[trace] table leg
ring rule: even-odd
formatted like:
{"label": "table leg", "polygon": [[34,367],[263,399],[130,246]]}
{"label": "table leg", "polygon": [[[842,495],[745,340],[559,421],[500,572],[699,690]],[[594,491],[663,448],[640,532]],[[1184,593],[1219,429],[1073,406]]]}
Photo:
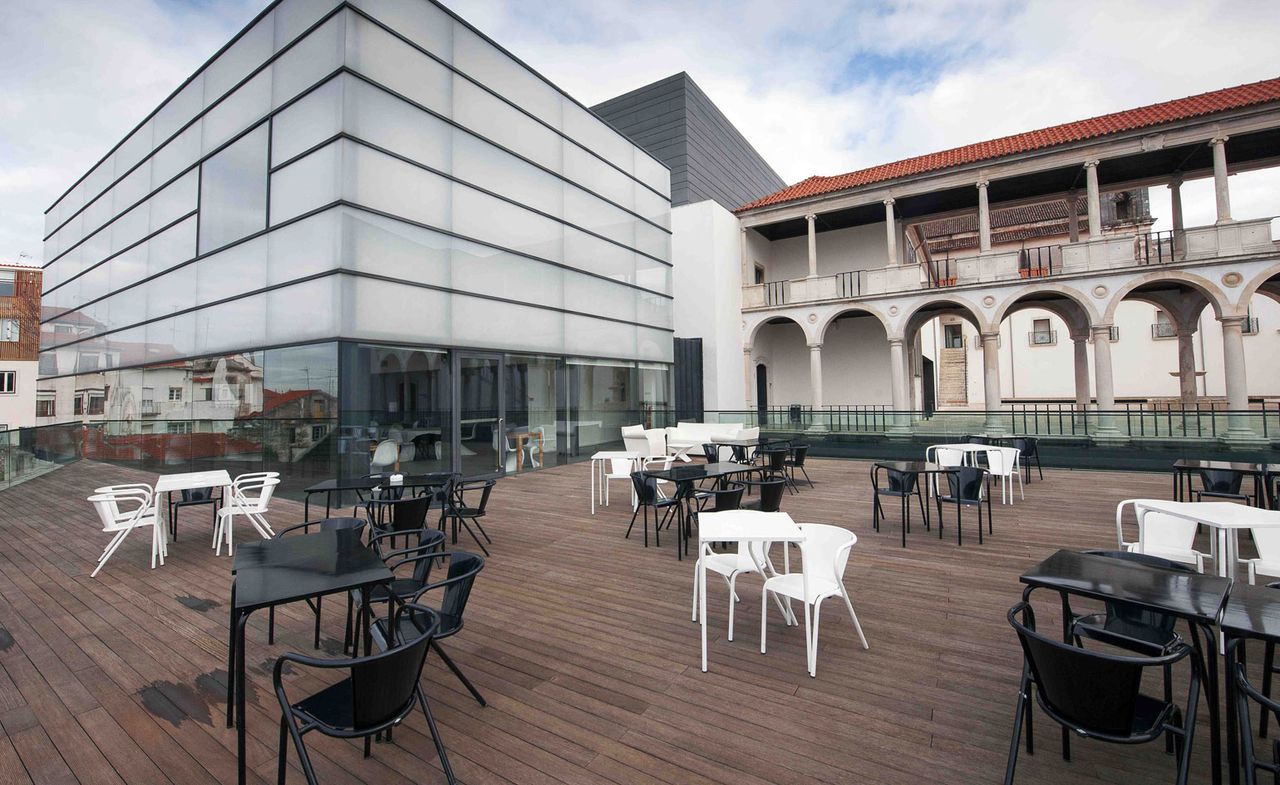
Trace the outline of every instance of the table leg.
{"label": "table leg", "polygon": [[699,598],[698,596],[701,645],[701,671],[706,672],[708,668],[707,655],[707,631],[706,574],[705,561],[708,554],[700,534],[698,549],[699,558],[696,567]]}
{"label": "table leg", "polygon": [[1221,785],[1222,780],[1221,763],[1221,723],[1219,701],[1219,686],[1217,666],[1217,648],[1212,628],[1208,625],[1202,625],[1202,632],[1207,645],[1201,645],[1198,635],[1193,635],[1193,643],[1204,655],[1206,666],[1205,689],[1210,719],[1211,749],[1211,772],[1213,785]]}
{"label": "table leg", "polygon": [[231,600],[229,608],[228,643],[228,655],[226,675],[227,681],[227,691],[226,696],[227,708],[226,719],[227,727],[232,727],[234,719],[234,667],[237,644],[236,633],[238,618],[235,608],[236,588],[234,577],[231,588]]}
{"label": "table leg", "polygon": [[304,522],[309,521],[309,503],[311,494],[309,492],[304,494]]}
{"label": "table leg", "polygon": [[1181,501],[1181,479],[1180,472],[1175,468],[1173,471],[1173,501]]}
{"label": "table leg", "polygon": [[241,613],[237,625],[237,638],[235,674],[236,715],[238,771],[238,785],[245,785],[246,779],[246,765],[245,754],[246,740],[245,697],[246,693],[244,653],[245,645],[245,628],[249,617],[249,613]]}
{"label": "table leg", "polygon": [[1226,642],[1225,660],[1227,723],[1227,762],[1230,785],[1238,785],[1240,777],[1240,750],[1239,746],[1240,734],[1244,729],[1240,726],[1238,714],[1239,709],[1234,676],[1237,662],[1237,648],[1243,644],[1243,640],[1231,639]]}

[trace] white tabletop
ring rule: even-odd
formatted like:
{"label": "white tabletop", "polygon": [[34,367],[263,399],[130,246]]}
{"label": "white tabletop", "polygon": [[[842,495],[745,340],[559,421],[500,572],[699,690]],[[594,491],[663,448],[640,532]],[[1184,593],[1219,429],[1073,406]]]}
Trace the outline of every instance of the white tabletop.
{"label": "white tabletop", "polygon": [[1158,499],[1134,499],[1135,510],[1140,514],[1144,510],[1154,511],[1194,521],[1213,527],[1235,529],[1257,527],[1280,527],[1280,512],[1229,502],[1180,502]]}
{"label": "white tabletop", "polygon": [[210,487],[223,487],[232,485],[232,480],[227,471],[223,470],[197,472],[163,475],[158,478],[155,488],[156,493],[163,493],[173,491]]}
{"label": "white tabletop", "polygon": [[985,451],[995,449],[992,445],[988,445],[968,443],[946,443],[942,444],[930,445],[927,449],[952,449],[969,452]]}
{"label": "white tabletop", "polygon": [[701,542],[736,541],[777,541],[800,542],[804,540],[803,532],[787,513],[777,512],[770,513],[748,510],[736,510],[720,512],[701,512],[698,517],[699,538]]}
{"label": "white tabletop", "polygon": [[624,451],[602,451],[596,453],[591,456],[591,460],[627,459],[631,459],[635,460],[643,457],[640,453]]}

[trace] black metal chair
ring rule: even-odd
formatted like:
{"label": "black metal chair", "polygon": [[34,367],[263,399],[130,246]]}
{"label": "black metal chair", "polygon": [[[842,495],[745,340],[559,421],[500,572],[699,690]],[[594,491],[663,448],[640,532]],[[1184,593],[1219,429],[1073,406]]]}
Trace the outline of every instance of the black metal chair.
{"label": "black metal chair", "polygon": [[[367,501],[366,508],[373,535],[391,535],[400,534],[407,539],[422,529],[427,527],[427,519],[433,497],[429,496],[411,496],[392,499],[379,499]],[[395,540],[393,536],[388,544],[394,549]]]}
{"label": "black metal chair", "polygon": [[[1243,652],[1244,641],[1240,640],[1236,645],[1241,646],[1234,673],[1227,674],[1227,678],[1234,679],[1237,692],[1237,706],[1228,706],[1228,711],[1235,711],[1239,726],[1241,761],[1245,773],[1244,782],[1248,785],[1255,785],[1258,769],[1271,773],[1273,781],[1280,781],[1280,739],[1270,743],[1271,761],[1261,760],[1258,755],[1249,717],[1248,698],[1257,701],[1260,706],[1260,721],[1259,738],[1267,739],[1266,723],[1271,713],[1280,717],[1280,703],[1271,698],[1268,690],[1272,669],[1271,663],[1263,669],[1264,686],[1262,690],[1257,689],[1248,679]],[[1269,651],[1274,651],[1274,644],[1268,641],[1266,645]],[[1277,587],[1276,583],[1268,587]]]}
{"label": "black metal chair", "polygon": [[1043,480],[1043,472],[1038,453],[1038,439],[1031,437],[1018,437],[1013,440],[1013,446],[1020,451],[1020,459],[1024,473],[1024,483],[1030,483],[1030,470],[1033,462],[1040,478],[1038,479]]}
{"label": "black metal chair", "polygon": [[732,462],[748,465],[754,463],[755,458],[758,451],[756,448],[750,448],[744,445],[730,445]]}
{"label": "black metal chair", "polygon": [[657,478],[647,475],[643,472],[632,472],[631,478],[637,499],[637,505],[624,538],[629,538],[637,516],[643,513],[644,546],[648,548],[649,509],[654,510],[654,528],[655,546],[660,547],[660,530],[664,524],[669,524],[671,516],[683,516],[684,502],[679,492],[673,497],[664,497],[658,493]]}
{"label": "black metal chair", "polygon": [[[459,525],[467,531],[486,556],[490,555],[485,545],[476,534],[477,529],[486,542],[493,544],[491,539],[480,523],[480,519],[487,515],[487,505],[496,482],[493,478],[486,480],[458,481],[453,484],[447,517],[452,520],[452,543],[457,544]],[[468,495],[479,493],[479,501],[473,504],[468,502]],[[475,530],[471,529],[474,523]]]}
{"label": "black metal chair", "polygon": [[[1275,664],[1275,643],[1267,641],[1264,649],[1262,693],[1269,701],[1272,688],[1273,674],[1277,672]],[[1265,702],[1260,712],[1259,725],[1259,737],[1267,738],[1270,713]],[[1271,589],[1280,589],[1280,582],[1274,582],[1266,585]]]}
{"label": "black metal chair", "polygon": [[[390,583],[377,585],[369,589],[369,608],[364,608],[360,592],[349,592],[347,626],[344,638],[344,651],[350,649],[354,655],[359,653],[360,631],[364,629],[368,619],[373,618],[372,606],[386,604],[389,608],[394,600],[405,600],[412,597],[429,583],[430,557],[441,551],[445,538],[445,532],[424,527],[415,532],[401,531],[386,532],[372,536],[369,543],[395,577]],[[416,536],[416,542],[404,548],[394,550],[395,540]]]}
{"label": "black metal chair", "polygon": [[404,489],[403,486],[394,486],[390,484],[391,473],[372,473],[365,475],[365,479],[377,480],[376,490],[369,490],[367,499],[361,491],[356,491],[357,501],[353,507],[352,516],[358,516],[363,506],[367,518],[370,514],[368,509],[370,501],[402,499]]}
{"label": "black metal chair", "polygon": [[987,507],[987,522],[989,531],[991,526],[991,510],[990,495],[984,492],[986,470],[980,467],[962,466],[946,471],[948,493],[938,492],[935,498],[937,507],[939,538],[943,536],[942,504],[955,504],[957,511],[957,543],[962,546],[962,509],[966,506],[976,507],[978,514],[978,527],[979,543],[983,544],[983,526],[982,505],[985,499]]}
{"label": "black metal chair", "polygon": [[720,445],[713,443],[703,443],[702,448],[703,454],[705,459],[708,464],[718,463],[720,460]]}
{"label": "black metal chair", "polygon": [[[1082,737],[1120,744],[1150,743],[1168,732],[1177,740],[1177,785],[1186,784],[1201,681],[1200,663],[1191,646],[1181,642],[1166,653],[1156,656],[1121,656],[1078,647],[1037,633],[1031,605],[1022,601],[1009,610],[1006,618],[1017,633],[1025,657],[1019,689],[1005,779],[1006,785],[1012,784],[1025,720],[1027,753],[1032,754],[1031,692],[1043,712],[1065,729]],[[1187,657],[1192,665],[1185,720],[1182,711],[1171,702],[1150,697],[1139,692],[1145,669],[1170,667]],[[1070,760],[1069,735],[1063,732],[1063,760]]]}
{"label": "black metal chair", "polygon": [[[277,659],[273,672],[273,686],[282,711],[278,763],[278,784],[285,785],[287,772],[286,752],[287,740],[291,737],[307,782],[314,785],[318,782],[302,737],[313,730],[334,738],[364,738],[364,757],[370,756],[372,736],[386,732],[389,741],[392,728],[406,720],[415,707],[421,707],[447,781],[452,785],[455,779],[429,705],[419,682],[427,654],[441,626],[441,616],[432,609],[415,605],[406,605],[396,609],[391,626],[398,631],[408,628],[416,633],[411,637],[396,636],[394,644],[378,654],[348,659],[322,659],[288,652]],[[283,682],[285,666],[331,671],[345,670],[349,673],[344,679],[296,702],[287,695]]]}
{"label": "black metal chair", "polygon": [[[357,538],[362,536],[367,521],[353,517],[339,517],[315,520],[289,526],[276,532],[273,539],[280,539],[291,532],[300,531],[304,534],[310,533],[311,527],[317,527],[318,531],[354,530]],[[318,649],[320,645],[320,633],[322,597],[318,596],[306,600],[314,615],[314,636],[313,647]],[[268,622],[268,644],[274,644],[274,631],[275,605],[269,607]],[[352,609],[349,600],[348,607],[348,619],[350,619]]]}
{"label": "black metal chair", "polygon": [[[431,554],[424,560],[428,577],[438,563],[448,560],[444,578],[433,582],[429,581],[409,598],[396,598],[395,605],[406,603],[410,606],[429,606],[425,601],[432,592],[440,593],[440,605],[435,609],[439,620],[439,626],[430,646],[482,707],[487,705],[485,699],[440,645],[439,641],[457,634],[463,628],[466,606],[477,575],[484,568],[484,560],[479,555],[464,551],[445,551]],[[389,619],[395,618],[394,614],[378,619],[370,631],[375,644],[381,645],[388,639]],[[400,624],[412,623],[412,617],[405,619]],[[398,634],[402,637],[407,631],[402,629]]]}
{"label": "black metal chair", "polygon": [[763,458],[763,474],[769,478],[779,478],[784,480],[784,487],[790,492],[795,492],[788,477],[787,462],[789,458],[789,450],[780,446],[760,451]]}
{"label": "black metal chair", "polygon": [[1196,501],[1202,501],[1205,497],[1227,499],[1237,499],[1249,503],[1251,499],[1249,495],[1242,492],[1242,487],[1244,475],[1237,472],[1213,469],[1200,469],[1199,474],[1202,486],[1201,490],[1193,490],[1192,494]]}
{"label": "black metal chair", "polygon": [[[881,496],[898,497],[900,501],[902,528],[902,547],[906,546],[906,537],[910,527],[910,513],[909,498],[913,495],[917,497],[922,517],[927,523],[928,519],[918,474],[911,472],[902,472],[882,466],[873,466],[871,470],[871,478],[873,486],[873,529],[878,532],[880,528],[880,519],[886,517],[880,500]],[[882,469],[888,482],[887,487],[882,487],[879,475]]]}
{"label": "black metal chair", "polygon": [[788,477],[792,487],[797,487],[795,476],[795,472],[799,470],[811,488],[814,487],[812,481],[808,475],[805,466],[809,445],[793,445],[790,451],[790,455],[785,462]]}
{"label": "black metal chair", "polygon": [[785,492],[786,482],[785,478],[778,477],[759,481],[754,483],[759,490],[759,494],[757,498],[741,503],[740,508],[765,512],[779,512],[782,499]]}
{"label": "black metal chair", "polygon": [[740,483],[728,483],[723,486],[705,492],[710,502],[710,508],[702,508],[709,512],[721,512],[741,509],[742,499],[746,486]]}
{"label": "black metal chair", "polygon": [[213,488],[207,487],[206,488],[184,489],[180,491],[180,498],[176,501],[169,501],[169,520],[171,537],[176,541],[178,534],[178,512],[181,507],[205,505],[213,505],[213,519],[216,527],[219,508],[223,499],[220,491],[216,496]]}

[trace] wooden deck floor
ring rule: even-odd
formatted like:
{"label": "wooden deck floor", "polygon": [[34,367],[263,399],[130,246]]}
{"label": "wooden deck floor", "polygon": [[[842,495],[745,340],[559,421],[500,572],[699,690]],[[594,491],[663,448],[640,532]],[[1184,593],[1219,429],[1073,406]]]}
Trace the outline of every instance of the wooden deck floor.
{"label": "wooden deck floor", "polygon": [[[1027,501],[996,510],[995,533],[983,546],[967,536],[963,548],[917,529],[900,549],[895,509],[883,533],[871,532],[867,463],[814,459],[809,470],[817,486],[783,501],[796,520],[842,524],[859,534],[845,580],[872,648],[860,649],[846,616],[832,604],[822,623],[817,679],[806,676],[802,632],[770,618],[768,656],[758,653],[759,582],[742,579],[737,641],[726,642],[727,601],[723,585],[709,583],[711,672],[699,672],[697,627],[689,622],[693,562],[676,562],[672,537],[660,549],[622,538],[630,515],[624,502],[589,516],[586,466],[579,464],[502,480],[495,493],[487,526],[496,544],[473,593],[465,631],[445,644],[490,701],[487,709],[476,705],[436,658],[429,660],[425,678],[456,774],[464,783],[653,783],[686,784],[998,782],[1003,774],[1020,659],[1004,613],[1019,597],[1018,573],[1058,548],[1113,547],[1115,503],[1122,498],[1168,495],[1168,476],[1053,470],[1027,488]],[[0,783],[201,783],[234,781],[235,734],[223,726],[229,559],[210,550],[211,522],[198,508],[182,512],[182,534],[164,567],[149,571],[147,538],[136,535],[94,580],[88,574],[105,540],[84,497],[96,486],[133,480],[139,473],[83,461],[0,494]],[[1037,721],[1038,755],[1020,761],[1019,783],[1170,782],[1174,763],[1159,744],[1130,748],[1076,741],[1072,763],[1058,757],[1056,727]],[[309,747],[323,783],[443,783],[420,714],[394,740],[363,760],[358,745],[311,735]],[[279,611],[276,646],[266,645],[265,614],[253,617],[248,643],[251,781],[273,781],[279,711],[270,686],[270,666],[282,650],[310,651],[310,618],[304,606]],[[342,620],[336,603],[325,614],[325,649],[339,652]],[[1196,738],[1195,782],[1207,782],[1207,727]],[[269,516],[277,523],[301,521],[301,504],[279,501]],[[294,691],[316,689],[312,677],[293,674]]]}

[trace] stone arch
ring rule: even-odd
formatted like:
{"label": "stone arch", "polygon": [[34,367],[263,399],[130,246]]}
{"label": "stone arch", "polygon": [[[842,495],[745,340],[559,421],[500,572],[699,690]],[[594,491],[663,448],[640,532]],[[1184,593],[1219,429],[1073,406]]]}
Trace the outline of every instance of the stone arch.
{"label": "stone arch", "polygon": [[853,306],[843,307],[831,311],[825,318],[821,318],[815,327],[814,334],[818,341],[824,341],[829,327],[841,317],[852,314],[867,315],[875,318],[884,329],[887,335],[892,335],[889,319],[875,307],[863,304]]}
{"label": "stone arch", "polygon": [[[1280,263],[1276,263],[1256,276],[1245,285],[1240,293],[1239,305],[1245,309],[1247,309],[1254,296],[1260,293],[1280,303]],[[1271,279],[1277,279],[1273,285]]]}
{"label": "stone arch", "polygon": [[811,333],[804,323],[790,314],[764,314],[760,318],[747,322],[745,326],[744,350],[753,350],[761,329],[766,325],[778,323],[780,321],[788,321],[798,326],[805,335],[807,343],[812,341]]}
{"label": "stone arch", "polygon": [[981,315],[982,310],[962,297],[948,295],[926,299],[909,309],[902,321],[903,328],[900,337],[909,342],[924,324],[938,316],[953,315],[959,316],[970,323],[979,333],[988,332],[991,328]]}
{"label": "stone arch", "polygon": [[1152,284],[1165,283],[1178,283],[1196,290],[1205,297],[1217,317],[1234,313],[1239,308],[1231,303],[1220,288],[1204,277],[1180,270],[1159,270],[1136,277],[1125,284],[1112,294],[1102,315],[1102,324],[1110,324],[1114,319],[1116,310],[1121,302],[1141,287]]}
{"label": "stone arch", "polygon": [[[1081,317],[1085,320],[1083,327],[1097,320],[1098,313],[1093,306],[1080,291],[1063,284],[1046,282],[1031,285],[1018,291],[1010,296],[995,309],[991,319],[991,324],[997,327],[1003,324],[1004,320],[1014,312],[1030,307],[1039,307],[1054,313],[1069,325],[1075,326]],[[1051,294],[1060,296],[1054,298],[1038,300],[1034,298]],[[1064,307],[1062,299],[1071,304]]]}

